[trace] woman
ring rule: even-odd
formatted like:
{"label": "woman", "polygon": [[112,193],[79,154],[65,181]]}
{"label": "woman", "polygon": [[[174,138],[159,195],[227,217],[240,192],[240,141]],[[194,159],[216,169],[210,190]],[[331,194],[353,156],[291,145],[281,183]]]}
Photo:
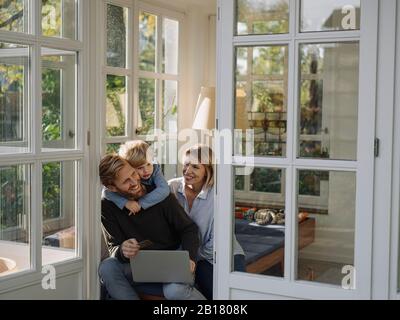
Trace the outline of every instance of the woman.
{"label": "woman", "polygon": [[[211,300],[213,291],[213,251],[214,232],[213,228],[214,220],[214,198],[213,155],[212,150],[207,146],[198,144],[186,150],[183,161],[183,177],[170,180],[169,184],[171,191],[176,197],[189,216],[197,225],[199,229],[201,239],[196,270],[196,276],[195,280],[200,290],[207,299]],[[244,271],[244,252],[234,236],[234,253],[235,271]]]}

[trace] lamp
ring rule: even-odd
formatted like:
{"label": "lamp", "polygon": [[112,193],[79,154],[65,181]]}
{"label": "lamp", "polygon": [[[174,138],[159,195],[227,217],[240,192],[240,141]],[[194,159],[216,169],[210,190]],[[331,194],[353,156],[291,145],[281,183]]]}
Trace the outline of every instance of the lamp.
{"label": "lamp", "polygon": [[211,130],[215,128],[215,87],[201,87],[201,90],[198,99],[195,112],[194,120],[192,126],[193,129],[204,130]]}

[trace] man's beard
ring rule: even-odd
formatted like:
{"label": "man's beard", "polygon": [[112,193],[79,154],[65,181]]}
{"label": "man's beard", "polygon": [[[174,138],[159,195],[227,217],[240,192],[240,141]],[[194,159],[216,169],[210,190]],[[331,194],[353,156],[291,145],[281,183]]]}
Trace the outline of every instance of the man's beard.
{"label": "man's beard", "polygon": [[142,186],[144,185],[140,185],[141,189],[133,194],[132,193],[123,191],[116,187],[118,193],[129,200],[137,200],[146,194],[146,189]]}

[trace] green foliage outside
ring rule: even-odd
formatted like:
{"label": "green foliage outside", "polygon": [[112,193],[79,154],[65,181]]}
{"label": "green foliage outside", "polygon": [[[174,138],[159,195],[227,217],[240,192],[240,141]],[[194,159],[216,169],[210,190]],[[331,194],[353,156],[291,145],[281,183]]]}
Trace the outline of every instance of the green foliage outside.
{"label": "green foliage outside", "polygon": [[61,70],[50,69],[42,68],[42,128],[43,142],[59,140],[61,139],[61,95],[60,97],[61,89]]}
{"label": "green foliage outside", "polygon": [[1,186],[0,195],[0,230],[14,227],[18,225],[18,218],[23,216],[26,214],[24,200],[25,200],[24,193],[25,182],[23,181],[24,166],[8,166],[6,167],[0,167],[0,188]]}
{"label": "green foliage outside", "polygon": [[320,196],[320,182],[323,181],[329,181],[329,171],[312,171],[302,170],[300,171],[299,172],[299,194],[302,195],[316,196]]}
{"label": "green foliage outside", "polygon": [[42,166],[42,178],[43,182],[42,186],[43,202],[43,220],[45,220],[59,217],[61,214],[61,180],[62,164],[59,162],[54,162],[50,163],[47,163]]}
{"label": "green foliage outside", "polygon": [[241,26],[238,31],[239,34],[276,34],[287,33],[289,29],[289,7],[288,0],[263,1],[255,0],[257,1],[241,0],[237,0],[237,23]]}
{"label": "green foliage outside", "polygon": [[107,144],[106,147],[106,154],[117,153],[118,153],[119,149],[121,144],[117,143],[110,143],[112,144]]}
{"label": "green foliage outside", "polygon": [[[56,141],[61,139],[62,120],[61,113],[62,112],[61,105],[61,70],[42,68],[42,126],[43,144],[46,145],[46,142]],[[45,220],[59,217],[61,214],[60,200],[61,202],[61,163],[57,162],[58,163],[47,163],[42,166],[42,178],[43,214],[43,220]]]}
{"label": "green foliage outside", "polygon": [[107,136],[125,136],[125,116],[121,101],[121,95],[126,95],[126,82],[125,77],[120,76],[108,75],[106,84],[107,108],[109,105],[113,107],[118,120],[117,119],[119,126],[107,126]]}
{"label": "green foliage outside", "polygon": [[[0,142],[13,142],[22,141],[24,135],[22,130],[24,121],[23,103],[24,99],[25,68],[21,61],[21,57],[5,57],[0,62]],[[25,208],[30,205],[24,202],[28,198],[25,192],[25,181],[23,177],[28,176],[29,171],[27,166],[12,166],[0,168],[0,193],[0,229],[15,227],[22,221],[22,216],[26,215]],[[42,68],[42,114],[43,118],[42,123],[43,141],[44,143],[61,139],[61,70]],[[43,169],[43,206],[44,220],[60,216],[60,191],[61,185],[60,164],[44,164]],[[0,49],[13,48],[24,48],[24,47],[0,42]],[[16,22],[12,22],[9,30],[17,31],[14,26]],[[4,12],[0,10],[3,15],[1,19],[4,19]],[[3,2],[3,8],[7,3]],[[10,0],[8,5],[12,6]],[[8,12],[12,15],[12,10]]]}
{"label": "green foliage outside", "polygon": [[107,7],[107,64],[108,66],[124,68],[126,67],[126,35],[127,25],[126,16],[127,12],[124,12],[124,8],[119,6],[108,4]]}
{"label": "green foliage outside", "polygon": [[43,35],[48,36],[57,36],[57,37],[61,36],[62,18],[62,10],[61,8],[62,0],[42,0],[42,31]]}
{"label": "green foliage outside", "polygon": [[0,3],[0,29],[16,32],[24,32],[24,0],[2,0]]}
{"label": "green foliage outside", "polygon": [[279,169],[259,168],[255,168],[250,178],[250,190],[252,191],[272,193],[281,193],[282,180],[282,171],[283,170]]}

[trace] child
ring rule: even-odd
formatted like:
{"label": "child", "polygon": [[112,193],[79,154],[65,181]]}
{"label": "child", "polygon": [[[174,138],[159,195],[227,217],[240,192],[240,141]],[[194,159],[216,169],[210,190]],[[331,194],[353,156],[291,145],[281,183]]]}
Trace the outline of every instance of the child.
{"label": "child", "polygon": [[168,184],[162,174],[160,166],[157,164],[152,164],[152,153],[147,143],[140,140],[133,141],[129,141],[120,146],[119,155],[128,161],[130,165],[136,169],[141,179],[141,183],[147,185],[156,187],[155,189],[141,198],[137,201],[130,201],[116,192],[113,192],[107,189],[104,190],[104,194],[105,198],[113,202],[121,209],[124,207],[131,211],[129,215],[138,213],[141,209],[141,208],[146,209],[155,205],[163,200],[169,195],[170,191]]}

